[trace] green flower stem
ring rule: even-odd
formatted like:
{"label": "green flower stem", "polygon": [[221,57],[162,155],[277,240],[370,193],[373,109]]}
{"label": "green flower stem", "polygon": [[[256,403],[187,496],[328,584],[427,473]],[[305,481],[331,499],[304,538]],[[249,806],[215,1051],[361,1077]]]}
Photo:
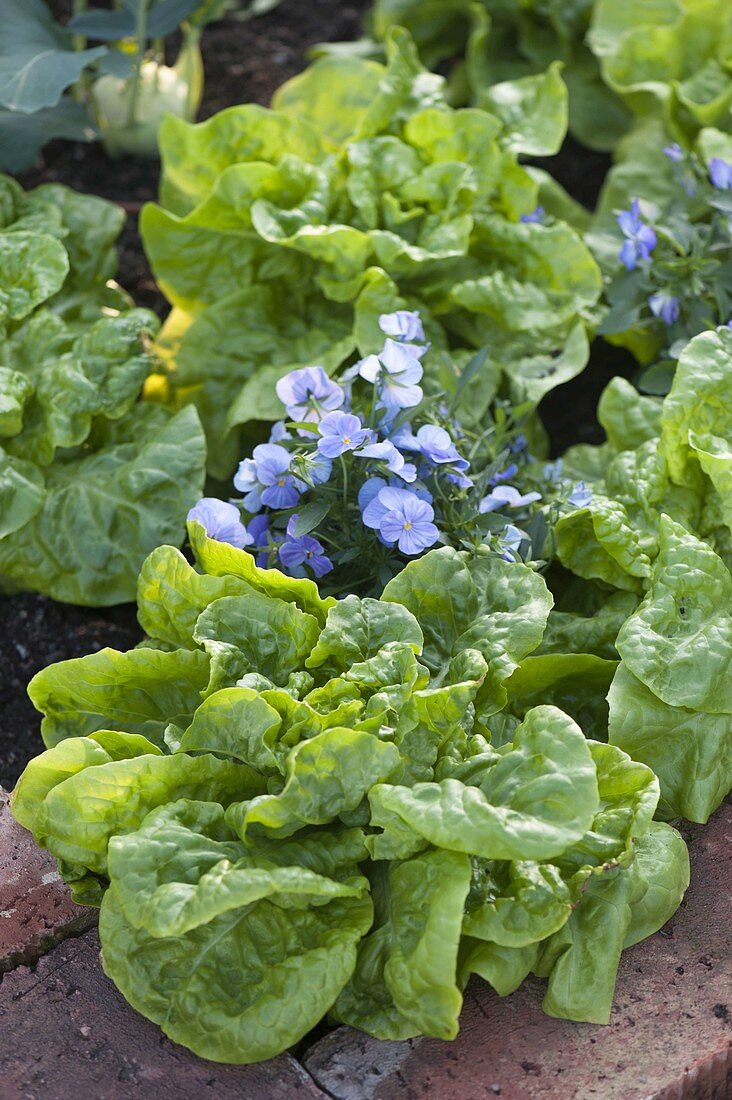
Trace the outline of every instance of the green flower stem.
{"label": "green flower stem", "polygon": [[141,70],[146,50],[147,42],[148,10],[149,0],[138,0],[135,22],[135,36],[137,47],[137,51],[132,79],[130,99],[128,109],[127,126],[133,126],[135,119],[135,114],[139,93],[141,77]]}

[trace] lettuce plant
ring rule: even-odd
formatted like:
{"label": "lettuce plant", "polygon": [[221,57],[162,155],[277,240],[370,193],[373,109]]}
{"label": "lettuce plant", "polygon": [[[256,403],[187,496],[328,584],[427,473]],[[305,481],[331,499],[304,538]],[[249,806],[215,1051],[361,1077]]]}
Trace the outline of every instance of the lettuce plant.
{"label": "lettuce plant", "polygon": [[580,597],[559,616],[560,637],[570,638],[581,630],[594,652],[607,654],[608,641],[621,659],[609,692],[608,740],[651,767],[661,780],[660,814],[669,819],[680,815],[703,823],[732,786],[732,700],[729,689],[732,658],[732,466],[729,441],[732,436],[732,331],[726,326],[695,336],[680,356],[670,392],[664,400],[640,396],[628,382],[616,378],[604,392],[598,411],[609,441],[599,447],[574,447],[564,462],[586,480],[592,494],[586,506],[560,518],[555,527],[556,551],[562,564],[582,580]]}
{"label": "lettuce plant", "polygon": [[[378,54],[378,45],[395,25],[403,26],[413,35],[425,64],[432,69],[457,57],[464,59],[453,66],[450,76],[450,94],[452,101],[483,103],[491,99],[493,85],[505,85],[494,94],[509,94],[504,82],[520,81],[543,74],[553,63],[560,62],[569,93],[569,129],[580,142],[594,149],[611,149],[630,124],[632,115],[617,94],[602,80],[598,61],[585,41],[595,0],[576,0],[572,3],[551,0],[426,0],[376,0],[371,16],[372,52]],[[336,48],[347,51],[349,44],[343,43]],[[361,51],[367,43],[359,43]]]}
{"label": "lettuce plant", "polygon": [[183,515],[202,491],[205,443],[195,409],[173,414],[161,406],[137,402],[150,366],[149,343],[158,326],[155,316],[134,307],[112,280],[116,265],[115,241],[122,225],[123,213],[109,202],[77,194],[59,185],[45,185],[25,194],[13,180],[0,176],[0,584],[4,589],[32,588],[61,600],[85,604],[112,604],[133,598],[138,570],[149,551],[163,539],[181,542]]}
{"label": "lettuce plant", "polygon": [[[475,972],[505,995],[532,972],[548,978],[545,1009],[553,1015],[607,1022],[620,951],[656,930],[676,908],[689,879],[686,846],[672,827],[652,820],[660,789],[652,771],[613,745],[586,739],[576,721],[556,705],[579,694],[561,687],[568,658],[530,656],[542,640],[552,600],[543,579],[524,562],[507,562],[487,551],[432,550],[391,581],[380,599],[322,599],[313,582],[258,568],[246,551],[212,540],[193,522],[190,532],[198,570],[170,546],[153,551],[139,577],[139,617],[150,639],[128,654],[110,650],[46,668],[29,686],[49,749],[26,769],[13,796],[14,814],[56,858],[77,899],[99,905],[104,968],[132,1005],[202,1057],[241,1064],[271,1057],[297,1041],[326,1014],[382,1038],[455,1037],[464,983]],[[575,680],[605,679],[616,663],[587,654],[569,658]]]}
{"label": "lettuce plant", "polygon": [[[444,99],[442,79],[423,70],[408,35],[397,28],[389,39],[389,65],[325,57],[277,92],[273,111],[250,105],[229,109],[196,127],[169,117],[160,131],[163,168],[160,206],[147,205],[141,219],[142,234],[156,277],[174,307],[159,344],[169,366],[166,382],[172,403],[196,402],[210,440],[210,469],[217,477],[229,477],[241,452],[240,427],[280,417],[274,384],[288,372],[318,363],[328,372],[353,359],[379,352],[383,343],[377,317],[402,308],[419,308],[432,334],[434,384],[452,395],[460,372],[478,348],[490,346],[483,375],[489,384],[500,373],[503,392],[513,400],[537,402],[546,391],[580,372],[588,357],[585,317],[601,291],[599,269],[577,234],[557,216],[566,203],[555,190],[544,195],[536,178],[517,163],[521,151],[535,152],[539,134],[554,142],[564,134],[562,83],[556,73],[546,96],[520,94],[487,110],[452,110]],[[548,217],[531,218],[541,200]]]}
{"label": "lettuce plant", "polygon": [[675,140],[691,141],[703,127],[713,126],[729,131],[732,103],[732,11],[726,0],[674,0],[661,4],[651,0],[595,0],[587,41],[599,61],[604,82],[624,101],[641,125],[656,116],[670,128]]}
{"label": "lettuce plant", "polygon": [[605,295],[610,308],[598,331],[613,341],[630,347],[643,365],[654,364],[643,372],[638,383],[645,392],[668,393],[677,359],[692,336],[732,319],[732,139],[715,130],[704,130],[696,151],[685,151],[677,142],[664,146],[663,153],[669,165],[670,195],[654,203],[652,195],[633,198],[629,209],[617,213],[615,230],[599,228],[605,220],[604,212],[598,218],[598,229],[587,237],[609,278]]}
{"label": "lettuce plant", "polygon": [[647,126],[651,120],[661,121],[672,130],[672,140],[690,140],[706,125],[729,130],[732,95],[732,16],[725,0],[572,0],[376,0],[370,18],[371,39],[320,47],[321,51],[344,55],[380,56],[382,40],[394,26],[403,26],[413,35],[426,65],[432,68],[451,61],[450,94],[453,102],[485,103],[494,85],[543,73],[553,62],[560,62],[569,92],[569,129],[578,140],[593,149],[612,150],[630,129]]}

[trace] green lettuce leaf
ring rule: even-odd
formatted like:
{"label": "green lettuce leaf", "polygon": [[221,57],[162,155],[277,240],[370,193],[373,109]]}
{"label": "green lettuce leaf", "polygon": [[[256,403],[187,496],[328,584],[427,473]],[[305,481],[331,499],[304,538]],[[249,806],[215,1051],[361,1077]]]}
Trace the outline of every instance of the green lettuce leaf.
{"label": "green lettuce leaf", "polygon": [[[186,843],[183,856],[168,874],[174,881],[160,884],[149,898],[159,935],[153,935],[138,923],[139,915],[133,905],[124,906],[125,891],[132,891],[140,872],[153,887],[157,873],[143,834],[132,834],[128,847],[120,847],[112,857],[118,874],[102,902],[99,931],[105,946],[102,965],[133,1006],[154,1021],[176,1042],[186,1044],[202,1057],[235,1064],[261,1062],[295,1043],[321,1019],[349,978],[356,962],[356,946],[371,924],[373,913],[367,881],[358,875],[351,845],[350,867],[336,869],[336,880],[349,870],[352,884],[349,889],[301,863],[307,858],[307,837],[293,851],[291,866],[258,870],[244,852],[242,868],[221,869],[245,903],[229,909],[212,883],[205,849],[218,844],[217,854],[228,849],[226,840],[207,837],[215,826],[206,807],[193,802],[185,825],[200,839],[193,845]],[[166,906],[166,897],[181,901],[186,892],[190,900],[189,913],[196,912],[196,924],[183,934],[168,934],[166,930],[187,924]],[[308,890],[315,903],[304,909],[297,901],[306,899]],[[135,913],[135,923],[130,922],[127,911]],[[217,893],[218,902],[206,904]],[[151,832],[157,835],[153,817]]]}
{"label": "green lettuce leaf", "polygon": [[564,927],[547,941],[541,951],[535,972],[550,979],[542,1008],[550,1015],[595,1023],[609,1022],[616,973],[622,949],[635,941],[636,928],[640,939],[658,930],[675,911],[689,882],[689,866],[686,846],[676,831],[661,823],[653,823],[648,832],[637,841],[635,858],[629,870],[613,867],[603,868],[589,880],[579,903]]}
{"label": "green lettuce leaf", "polygon": [[702,333],[689,343],[680,357],[671,390],[664,401],[661,428],[661,445],[668,462],[671,476],[677,483],[694,485],[696,481],[694,468],[696,461],[712,483],[718,494],[725,523],[732,531],[732,447],[729,442],[732,431],[732,409],[728,398],[732,381],[732,330],[722,326],[719,330]]}
{"label": "green lettuce leaf", "polygon": [[398,815],[409,827],[436,846],[493,859],[549,859],[583,836],[598,807],[596,772],[585,739],[573,721],[553,707],[539,707],[531,710],[517,730],[510,750],[476,776],[476,786],[466,786],[457,779],[446,779],[438,783],[419,783],[411,788],[395,786],[376,787],[370,796],[372,803]]}
{"label": "green lettuce leaf", "polygon": [[616,644],[626,668],[661,700],[671,705],[732,716],[732,683],[729,672],[732,661],[732,575],[712,549],[665,515],[660,524],[660,551],[655,563],[649,591],[637,610],[624,624],[619,633]]}
{"label": "green lettuce leaf", "polygon": [[468,857],[454,852],[431,850],[390,866],[388,875],[375,881],[373,888],[377,912],[377,926],[361,943],[354,974],[334,1005],[333,1014],[337,1019],[382,1038],[406,1038],[419,1033],[447,1040],[456,1036],[462,997],[455,981],[464,902],[470,885],[471,868]]}
{"label": "green lettuce leaf", "polygon": [[553,601],[542,578],[522,563],[507,563],[495,555],[480,551],[474,556],[443,547],[410,564],[386,586],[382,599],[404,605],[416,617],[424,636],[422,659],[429,669],[435,686],[455,681],[452,660],[467,648],[477,650],[488,663],[488,673],[478,698],[482,714],[501,709],[506,700],[505,682],[524,657],[538,646]]}
{"label": "green lettuce leaf", "polygon": [[670,820],[682,817],[704,824],[732,787],[732,723],[729,715],[670,705],[662,701],[621,663],[609,691],[609,740],[635,759],[646,763],[657,775],[661,784],[660,817]]}

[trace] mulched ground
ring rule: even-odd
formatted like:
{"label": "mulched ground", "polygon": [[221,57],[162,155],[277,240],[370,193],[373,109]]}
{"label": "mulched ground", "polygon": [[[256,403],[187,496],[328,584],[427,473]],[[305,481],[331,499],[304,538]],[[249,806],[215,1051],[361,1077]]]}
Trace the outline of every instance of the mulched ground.
{"label": "mulched ground", "polygon": [[[131,607],[91,610],[68,607],[34,595],[0,597],[0,658],[3,674],[0,689],[0,784],[11,789],[25,763],[42,748],[39,719],[24,690],[31,676],[51,662],[96,651],[106,645],[125,650],[139,641],[140,633]],[[319,41],[357,38],[372,0],[285,0],[269,14],[247,23],[229,18],[206,29],[201,42],[207,83],[200,115],[201,119],[235,103],[251,101],[267,104],[278,85],[305,67],[308,49]],[[43,182],[61,182],[83,192],[91,192],[121,203],[130,215],[121,241],[119,280],[141,304],[165,315],[166,303],[154,284],[137,232],[137,214],[143,203],[157,197],[158,167],[155,161],[128,159],[111,162],[98,146],[56,142],[47,147],[35,168],[23,174],[21,181],[27,188]],[[551,425],[552,450],[557,453],[573,442],[598,442],[603,438],[594,414],[598,396],[613,374],[630,374],[634,364],[628,355],[599,341],[594,345],[591,365],[580,378],[552,392],[542,404],[545,421]],[[595,202],[610,158],[586,151],[569,139],[558,156],[544,161],[544,166],[580,201],[590,206]],[[50,0],[57,18],[70,14],[71,0]]]}

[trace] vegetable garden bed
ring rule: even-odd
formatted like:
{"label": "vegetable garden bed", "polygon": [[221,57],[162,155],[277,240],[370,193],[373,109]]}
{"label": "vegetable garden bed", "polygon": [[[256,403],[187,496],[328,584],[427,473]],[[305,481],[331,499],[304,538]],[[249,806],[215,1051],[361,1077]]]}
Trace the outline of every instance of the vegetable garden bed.
{"label": "vegetable garden bed", "polygon": [[230,1100],[489,1100],[496,1096],[512,1100],[586,1100],[723,1100],[729,1093],[732,1066],[729,998],[731,941],[728,916],[731,887],[728,852],[732,829],[732,807],[724,805],[706,827],[686,827],[692,862],[692,885],[677,916],[651,939],[627,952],[622,961],[612,1021],[606,1029],[549,1018],[541,1013],[538,982],[502,999],[481,982],[470,988],[462,1015],[460,1039],[451,1044],[425,1039],[398,1043],[380,1042],[346,1028],[309,1036],[291,1053],[259,1065],[239,1068],[205,1062],[161,1036],[157,1028],[132,1011],[99,967],[97,932],[85,931],[92,913],[71,903],[48,855],[30,847],[28,836],[11,819],[0,798],[0,907],[7,913],[0,934],[0,1022],[0,1080],[5,1098],[68,1100],[86,1092],[107,1100],[134,1100],[146,1089],[162,1100],[196,1100],[207,1088]]}
{"label": "vegetable garden bed", "polygon": [[[0,871],[0,1097],[194,1095],[214,1086],[225,1096],[350,1100],[514,1098],[719,1100],[730,1091],[728,894],[732,749],[732,55],[732,14],[722,0],[581,0],[570,8],[526,0],[247,1],[133,0],[87,5],[26,0],[0,44],[0,165],[20,177],[0,174],[0,580],[1,602],[0,785]],[[41,142],[63,117],[67,133],[100,143]],[[198,122],[201,44],[208,82]]]}

